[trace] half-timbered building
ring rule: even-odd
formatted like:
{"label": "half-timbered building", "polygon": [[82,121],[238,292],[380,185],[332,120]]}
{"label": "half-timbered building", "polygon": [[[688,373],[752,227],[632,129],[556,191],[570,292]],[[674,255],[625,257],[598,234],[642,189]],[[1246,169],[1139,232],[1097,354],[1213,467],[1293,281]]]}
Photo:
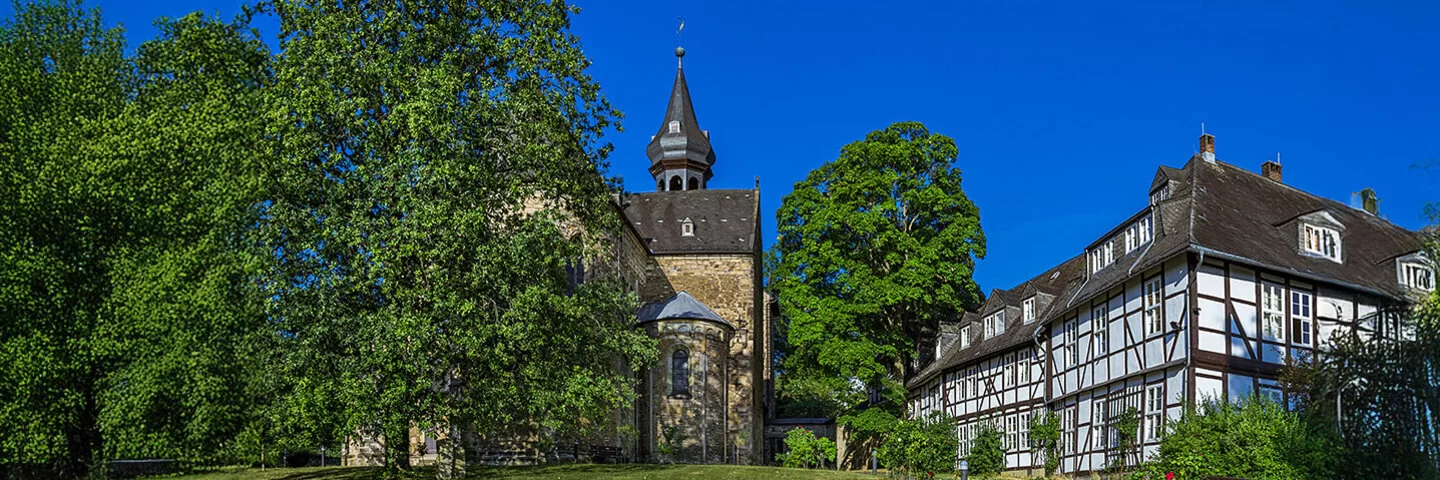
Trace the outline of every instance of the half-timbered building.
{"label": "half-timbered building", "polygon": [[[912,416],[943,412],[957,424],[962,459],[967,453],[978,423],[990,422],[1004,432],[1007,469],[1039,468],[1042,462],[1028,447],[1028,418],[1041,409],[1058,412],[1061,425],[1061,472],[1083,475],[1103,468],[1124,454],[1132,464],[1155,452],[1165,421],[1178,418],[1184,405],[1209,399],[1236,400],[1256,395],[1286,402],[1278,377],[1286,360],[1306,361],[1335,334],[1354,331],[1363,338],[1404,338],[1407,333],[1398,313],[1435,286],[1434,265],[1423,253],[1420,236],[1379,217],[1369,196],[1361,209],[1310,194],[1284,183],[1279,163],[1265,161],[1259,174],[1215,159],[1213,136],[1202,135],[1198,152],[1182,168],[1160,167],[1147,191],[1135,193],[1143,207],[1086,247],[1082,254],[1011,290],[994,290],[980,311],[964,313],[955,324],[943,326],[931,362],[908,381]],[[1137,450],[1119,453],[1114,425],[1118,416],[1132,408],[1141,416]]]}

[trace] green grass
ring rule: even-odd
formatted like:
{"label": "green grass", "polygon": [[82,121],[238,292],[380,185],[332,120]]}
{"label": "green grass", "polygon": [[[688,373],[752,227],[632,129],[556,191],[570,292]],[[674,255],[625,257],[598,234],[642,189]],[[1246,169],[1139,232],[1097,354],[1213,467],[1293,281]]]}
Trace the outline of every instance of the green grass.
{"label": "green grass", "polygon": [[[605,479],[634,480],[670,480],[674,479],[721,480],[759,479],[764,480],[842,480],[875,479],[870,475],[857,473],[768,467],[756,467],[721,465],[663,465],[624,464],[620,465],[563,465],[528,467],[470,467],[468,478],[477,479],[547,480],[596,480]],[[213,472],[177,477],[182,480],[370,480],[378,478],[379,469],[358,467],[327,467],[321,468],[271,469],[222,469]],[[432,470],[415,471],[417,479],[434,478]]]}

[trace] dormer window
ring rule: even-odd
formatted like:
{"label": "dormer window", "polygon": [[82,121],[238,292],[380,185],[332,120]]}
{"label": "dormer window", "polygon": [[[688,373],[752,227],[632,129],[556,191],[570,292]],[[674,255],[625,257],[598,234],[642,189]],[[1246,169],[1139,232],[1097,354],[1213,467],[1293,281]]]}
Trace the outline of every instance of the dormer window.
{"label": "dormer window", "polygon": [[1151,197],[1151,205],[1155,205],[1170,198],[1171,194],[1169,183],[1167,181],[1164,185],[1152,192]]}
{"label": "dormer window", "polygon": [[680,121],[676,120],[668,122],[668,133],[680,133]]}
{"label": "dormer window", "polygon": [[1305,253],[1326,258],[1337,262],[1341,262],[1341,241],[1339,233],[1332,229],[1309,224],[1302,224],[1302,247]]}
{"label": "dormer window", "polygon": [[959,341],[960,349],[964,349],[969,347],[970,343],[970,325],[968,324],[960,328],[960,339]]}
{"label": "dormer window", "polygon": [[1004,332],[1005,326],[1005,313],[1003,309],[984,318],[984,338],[990,338]]}
{"label": "dormer window", "polygon": [[1110,240],[1096,249],[1091,251],[1089,255],[1090,271],[1094,273],[1108,266],[1114,262],[1114,240]]}
{"label": "dormer window", "polygon": [[1036,313],[1035,310],[1035,297],[1026,298],[1022,303],[1022,321],[1027,324],[1035,320]]}
{"label": "dormer window", "polygon": [[694,236],[694,226],[692,222],[687,218],[681,222],[682,236]]}
{"label": "dormer window", "polygon": [[1151,221],[1150,217],[1144,217],[1133,224],[1125,231],[1125,245],[1127,254],[1131,252],[1150,241],[1152,236]]}
{"label": "dormer window", "polygon": [[1416,262],[1404,262],[1399,264],[1400,272],[1400,285],[1424,291],[1431,291],[1435,289],[1435,278],[1434,271],[1429,267],[1422,263]]}

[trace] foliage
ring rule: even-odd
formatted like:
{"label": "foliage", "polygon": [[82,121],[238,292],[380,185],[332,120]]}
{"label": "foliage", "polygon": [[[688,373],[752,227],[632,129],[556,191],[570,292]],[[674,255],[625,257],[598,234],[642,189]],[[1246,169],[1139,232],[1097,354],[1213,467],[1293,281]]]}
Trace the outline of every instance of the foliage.
{"label": "foliage", "polygon": [[128,57],[119,28],[106,28],[98,13],[71,1],[17,3],[15,17],[0,29],[0,83],[6,92],[0,105],[0,239],[0,355],[0,456],[5,462],[46,465],[54,477],[80,477],[105,458],[165,457],[194,462],[215,461],[240,429],[255,398],[251,387],[256,359],[267,338],[258,333],[265,322],[255,288],[246,288],[264,254],[245,242],[243,231],[255,222],[265,144],[261,142],[263,87],[269,80],[269,52],[240,19],[228,23],[196,15],[157,21],[160,38],[143,44]]}
{"label": "foliage", "polygon": [[876,452],[879,462],[891,471],[910,477],[923,478],[933,478],[936,474],[954,471],[958,441],[953,423],[942,414],[937,412],[925,418],[919,419],[898,419],[884,435]]}
{"label": "foliage", "polygon": [[1185,480],[1222,476],[1264,480],[1331,478],[1348,478],[1336,474],[1338,444],[1332,433],[1310,426],[1300,414],[1288,411],[1267,399],[1253,397],[1238,404],[1207,399],[1200,411],[1188,405],[1180,419],[1166,426],[1157,455],[1140,469],[1144,478],[1163,479],[1167,472],[1174,472],[1177,479]]}
{"label": "foliage", "polygon": [[1046,478],[1053,476],[1060,464],[1061,439],[1059,415],[1052,411],[1047,411],[1035,413],[1030,419],[1029,432],[1030,445],[1033,451],[1038,451],[1043,457],[1043,466]]}
{"label": "foliage", "polygon": [[[314,437],[353,432],[388,437],[387,467],[405,468],[409,426],[427,429],[455,425],[482,438],[517,425],[532,425],[542,441],[576,434],[633,400],[634,371],[655,359],[654,341],[628,323],[637,301],[615,277],[603,274],[613,259],[598,247],[608,229],[619,227],[603,172],[609,147],[597,139],[618,117],[585,71],[589,64],[568,29],[572,6],[537,0],[479,0],[444,4],[411,0],[359,3],[277,0],[266,5],[279,19],[281,53],[276,61],[270,135],[279,141],[270,199],[258,233],[278,261],[264,280],[276,325],[285,332],[281,366],[283,408],[313,419]],[[578,285],[570,275],[581,258],[597,273]]]}
{"label": "foliage", "polygon": [[785,442],[789,452],[777,454],[776,458],[783,466],[791,468],[823,468],[827,462],[833,465],[836,459],[837,448],[835,442],[827,438],[817,436],[807,428],[794,428],[787,432]]}
{"label": "foliage", "polygon": [[1005,451],[1002,444],[1002,433],[993,422],[980,422],[976,429],[975,436],[972,442],[970,453],[966,458],[971,474],[978,478],[987,478],[998,476],[1005,468]]}
{"label": "foliage", "polygon": [[657,453],[664,459],[673,464],[677,458],[682,449],[683,443],[688,437],[683,432],[679,425],[667,425],[662,427],[660,440],[657,444]]}
{"label": "foliage", "polygon": [[845,145],[838,158],[814,170],[784,198],[777,214],[779,239],[771,253],[770,287],[779,297],[781,331],[786,332],[780,389],[783,397],[800,399],[816,390],[817,382],[842,409],[831,414],[837,417],[866,403],[871,390],[879,391],[897,410],[905,398],[900,380],[914,349],[911,339],[927,329],[934,329],[942,315],[978,306],[982,296],[972,277],[975,260],[984,256],[985,246],[977,209],[962,191],[960,170],[954,167],[958,151],[952,138],[932,133],[917,122],[902,122],[868,134],[864,140]]}
{"label": "foliage", "polygon": [[1130,460],[1140,454],[1136,449],[1137,445],[1137,438],[1140,432],[1140,414],[1136,408],[1130,407],[1123,411],[1113,419],[1110,427],[1114,429],[1115,439],[1115,454],[1106,467],[1109,473],[1118,473],[1125,472],[1130,466]]}

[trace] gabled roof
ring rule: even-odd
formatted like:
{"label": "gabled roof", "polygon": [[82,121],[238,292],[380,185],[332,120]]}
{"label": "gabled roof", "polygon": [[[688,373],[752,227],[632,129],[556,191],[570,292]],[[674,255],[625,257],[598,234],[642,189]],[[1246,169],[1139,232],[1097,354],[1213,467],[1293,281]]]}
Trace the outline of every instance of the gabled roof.
{"label": "gabled roof", "polygon": [[[694,190],[655,192],[631,194],[624,209],[625,220],[638,231],[652,253],[657,254],[690,253],[752,253],[758,250],[759,190],[719,190],[703,189]],[[694,227],[692,236],[683,235],[680,222],[688,218]]]}
{"label": "gabled roof", "polygon": [[644,323],[663,320],[681,319],[704,320],[723,324],[733,329],[734,325],[724,319],[709,307],[685,291],[681,291],[663,302],[646,304],[641,307],[637,315],[639,323]]}

